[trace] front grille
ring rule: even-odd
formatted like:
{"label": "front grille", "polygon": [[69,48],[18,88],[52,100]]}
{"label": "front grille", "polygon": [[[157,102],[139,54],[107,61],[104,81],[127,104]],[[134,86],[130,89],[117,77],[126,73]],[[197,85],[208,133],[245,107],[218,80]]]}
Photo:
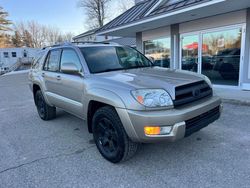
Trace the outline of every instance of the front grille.
{"label": "front grille", "polygon": [[220,106],[217,107],[209,111],[198,116],[193,118],[186,121],[185,120],[186,125],[186,129],[185,136],[188,136],[195,132],[200,130],[201,129],[205,127],[216,120],[220,117]]}
{"label": "front grille", "polygon": [[175,95],[174,106],[177,107],[196,101],[209,96],[212,96],[212,90],[208,84],[204,81],[201,81],[177,87],[175,89]]}

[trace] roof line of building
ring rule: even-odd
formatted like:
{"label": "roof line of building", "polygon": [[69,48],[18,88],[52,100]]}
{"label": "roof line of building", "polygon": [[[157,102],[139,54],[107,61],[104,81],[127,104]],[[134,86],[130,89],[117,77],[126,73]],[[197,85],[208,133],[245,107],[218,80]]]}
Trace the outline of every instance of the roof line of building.
{"label": "roof line of building", "polygon": [[73,40],[76,38],[83,37],[91,34],[95,34],[96,32],[99,28],[95,29],[92,29],[78,35],[74,37],[73,36]]}
{"label": "roof line of building", "polygon": [[104,29],[100,28],[97,32],[99,35],[103,35],[110,32],[115,32],[113,31],[124,29],[130,27],[131,27],[148,22],[157,20],[163,18],[164,18],[182,13],[207,6],[215,4],[226,1],[227,0],[207,0],[207,1],[202,3],[191,6],[167,13],[168,14],[162,14],[145,17],[141,19],[136,20],[132,22],[123,24],[118,26],[112,27],[108,29]]}

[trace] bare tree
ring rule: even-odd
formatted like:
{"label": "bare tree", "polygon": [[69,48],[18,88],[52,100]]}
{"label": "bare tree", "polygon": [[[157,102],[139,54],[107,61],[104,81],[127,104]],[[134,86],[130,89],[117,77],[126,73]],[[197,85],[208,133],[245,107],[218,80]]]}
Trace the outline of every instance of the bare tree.
{"label": "bare tree", "polygon": [[58,27],[46,26],[38,23],[34,21],[30,21],[28,22],[20,22],[16,24],[14,28],[15,34],[12,41],[13,45],[18,47],[20,46],[24,46],[37,48],[41,48],[48,45],[51,45],[63,42],[70,42],[73,36],[73,33],[69,33],[63,34]]}
{"label": "bare tree", "polygon": [[63,34],[61,32],[58,28],[54,27],[48,27],[48,31],[47,35],[48,35],[47,37],[48,45],[52,45],[58,43],[67,42],[71,42],[72,38],[73,38],[74,34],[70,32]]}
{"label": "bare tree", "polygon": [[59,29],[55,27],[48,27],[47,35],[47,39],[48,45],[52,45],[57,43],[60,42],[61,38],[60,40],[62,34],[61,33]]}
{"label": "bare tree", "polygon": [[33,42],[31,34],[30,35],[29,31],[25,30],[23,34],[23,39],[22,43],[23,41],[23,46],[30,47],[34,47],[33,44]]}
{"label": "bare tree", "polygon": [[79,7],[83,8],[88,18],[88,20],[87,24],[90,29],[98,28],[103,26],[107,18],[107,11],[108,3],[111,1],[109,0],[79,0],[78,5]]}
{"label": "bare tree", "polygon": [[73,33],[69,32],[67,34],[66,32],[63,36],[63,41],[67,42],[71,42],[74,35]]}
{"label": "bare tree", "polygon": [[119,14],[120,13],[122,13],[126,11],[132,7],[133,5],[134,7],[135,1],[133,0],[119,0],[118,3]]}

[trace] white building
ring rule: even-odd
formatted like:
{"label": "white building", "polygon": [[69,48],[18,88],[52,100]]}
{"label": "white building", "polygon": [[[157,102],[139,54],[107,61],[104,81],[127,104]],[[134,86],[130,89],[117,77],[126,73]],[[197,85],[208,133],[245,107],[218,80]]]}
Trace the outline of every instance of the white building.
{"label": "white building", "polygon": [[13,70],[17,68],[21,65],[29,64],[30,65],[35,57],[36,57],[36,55],[39,50],[39,49],[23,47],[24,48],[0,48],[0,72],[7,72],[11,70]]}
{"label": "white building", "polygon": [[130,46],[135,47],[136,42],[135,37],[122,37],[110,36],[104,35],[106,36],[98,35],[97,36],[98,29],[94,29],[92,30],[91,30],[81,34],[74,37],[73,36],[73,41],[76,42],[110,42],[118,43],[118,44]]}

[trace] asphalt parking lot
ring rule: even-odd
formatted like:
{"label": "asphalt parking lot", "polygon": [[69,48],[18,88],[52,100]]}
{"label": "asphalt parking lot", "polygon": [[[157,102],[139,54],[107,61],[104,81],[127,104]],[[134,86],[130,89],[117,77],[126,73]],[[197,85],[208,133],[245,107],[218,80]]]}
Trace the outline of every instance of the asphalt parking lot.
{"label": "asphalt parking lot", "polygon": [[225,103],[223,115],[219,120],[208,127],[193,135],[176,143],[146,144],[142,145],[136,156],[127,162],[115,165],[108,162],[101,157],[92,141],[92,136],[88,132],[84,122],[62,111],[58,111],[56,119],[45,123],[39,118],[34,105],[32,95],[27,84],[26,74],[16,74],[18,75],[0,76],[0,187],[23,187],[114,187],[228,187],[249,187],[250,183],[250,106],[239,104]]}

